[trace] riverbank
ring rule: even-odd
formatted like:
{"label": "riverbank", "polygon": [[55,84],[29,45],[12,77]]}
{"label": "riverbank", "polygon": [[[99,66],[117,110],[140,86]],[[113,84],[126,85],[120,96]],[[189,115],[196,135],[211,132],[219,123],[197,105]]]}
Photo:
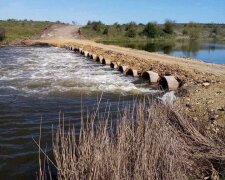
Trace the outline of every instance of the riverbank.
{"label": "riverbank", "polygon": [[177,91],[179,98],[185,108],[195,120],[205,120],[210,121],[216,124],[224,125],[225,117],[224,105],[225,103],[225,65],[212,64],[190,59],[174,57],[162,54],[154,53],[138,50],[109,45],[104,45],[87,40],[55,39],[48,40],[32,40],[24,41],[24,45],[36,45],[47,44],[51,46],[62,47],[68,45],[83,48],[83,50],[93,53],[99,56],[103,56],[105,59],[109,59],[125,66],[128,66],[141,72],[145,71],[152,70],[158,73],[162,76],[166,74],[171,74],[182,80],[184,83],[183,87]]}

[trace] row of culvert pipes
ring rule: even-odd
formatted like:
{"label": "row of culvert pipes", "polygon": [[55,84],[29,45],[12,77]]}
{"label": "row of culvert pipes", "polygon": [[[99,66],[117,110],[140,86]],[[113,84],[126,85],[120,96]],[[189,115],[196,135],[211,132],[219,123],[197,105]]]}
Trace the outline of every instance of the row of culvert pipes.
{"label": "row of culvert pipes", "polygon": [[180,80],[174,76],[170,75],[160,76],[157,72],[149,71],[140,72],[140,71],[130,68],[130,67],[119,64],[117,62],[106,59],[102,56],[96,55],[87,51],[85,51],[81,48],[78,48],[73,46],[65,45],[65,48],[81,54],[88,58],[105,65],[109,65],[111,68],[119,70],[121,73],[135,77],[140,77],[144,79],[144,80],[148,80],[150,83],[151,84],[158,84],[159,89],[163,90],[172,91],[176,91],[181,85],[182,84]]}

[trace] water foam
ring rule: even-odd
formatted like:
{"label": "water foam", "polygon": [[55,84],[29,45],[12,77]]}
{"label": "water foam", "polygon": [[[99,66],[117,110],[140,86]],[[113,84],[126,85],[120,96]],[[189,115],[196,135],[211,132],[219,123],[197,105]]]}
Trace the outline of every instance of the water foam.
{"label": "water foam", "polygon": [[[69,51],[57,48],[33,48],[22,47],[13,49],[16,51],[10,51],[10,56],[0,57],[1,71],[0,83],[6,83],[23,92],[30,94],[40,94],[44,95],[71,92],[78,92],[87,93],[99,91],[108,92],[114,92],[127,93],[131,92],[140,93],[150,93],[155,92],[148,88],[137,87],[133,82],[135,78],[131,77],[127,77],[121,74],[117,71],[112,70],[107,66],[103,66]],[[7,62],[7,57],[11,58]]]}

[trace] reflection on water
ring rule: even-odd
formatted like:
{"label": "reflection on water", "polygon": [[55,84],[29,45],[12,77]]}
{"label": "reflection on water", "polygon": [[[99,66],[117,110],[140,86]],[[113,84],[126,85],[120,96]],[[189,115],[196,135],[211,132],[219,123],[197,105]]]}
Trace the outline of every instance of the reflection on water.
{"label": "reflection on water", "polygon": [[103,40],[103,43],[108,44],[120,45],[120,46],[143,50],[151,52],[162,52],[162,53],[171,55],[175,56],[191,58],[201,60],[206,62],[222,64],[225,64],[225,44],[214,41],[202,41],[192,40],[166,41],[162,41],[158,40],[160,41],[139,42],[108,42],[110,41],[104,42]]}

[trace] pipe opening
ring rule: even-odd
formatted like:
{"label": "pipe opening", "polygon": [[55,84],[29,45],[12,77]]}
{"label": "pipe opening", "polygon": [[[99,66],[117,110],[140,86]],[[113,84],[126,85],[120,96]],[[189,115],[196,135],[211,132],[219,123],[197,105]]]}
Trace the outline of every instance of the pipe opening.
{"label": "pipe opening", "polygon": [[106,64],[106,62],[104,58],[102,60],[102,64]]}
{"label": "pipe opening", "polygon": [[159,81],[159,88],[162,90],[168,90],[169,88],[168,83],[165,77],[161,77]]}
{"label": "pipe opening", "polygon": [[97,56],[96,61],[99,62],[100,62],[100,60],[99,56]]}
{"label": "pipe opening", "polygon": [[111,62],[110,65],[110,67],[114,69],[114,63]]}
{"label": "pipe opening", "polygon": [[126,73],[126,75],[133,76],[134,76],[133,70],[132,69],[128,69]]}
{"label": "pipe opening", "polygon": [[124,71],[123,67],[121,65],[120,67],[119,65],[118,70],[123,73]]}
{"label": "pipe opening", "polygon": [[141,77],[145,80],[149,80],[150,82],[150,76],[148,72],[143,72]]}

